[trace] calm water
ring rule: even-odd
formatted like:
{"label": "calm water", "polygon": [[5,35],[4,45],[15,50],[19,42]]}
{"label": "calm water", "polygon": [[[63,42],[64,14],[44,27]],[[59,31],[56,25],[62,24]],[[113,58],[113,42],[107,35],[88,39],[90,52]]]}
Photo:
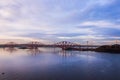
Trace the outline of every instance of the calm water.
{"label": "calm water", "polygon": [[0,49],[0,80],[120,80],[120,55],[118,54],[99,53],[95,52],[89,52],[71,51],[63,51],[59,49],[47,48],[41,48],[38,50],[26,50],[8,49],[4,49],[6,50]]}

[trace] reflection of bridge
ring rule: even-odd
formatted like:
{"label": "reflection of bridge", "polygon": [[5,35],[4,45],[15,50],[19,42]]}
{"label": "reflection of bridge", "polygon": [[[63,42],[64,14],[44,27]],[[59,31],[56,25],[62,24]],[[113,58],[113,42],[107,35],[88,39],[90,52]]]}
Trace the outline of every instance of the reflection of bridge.
{"label": "reflection of bridge", "polygon": [[18,44],[14,42],[10,42],[2,45],[0,45],[0,47],[4,47],[4,48],[8,47],[9,48],[13,48],[17,47],[23,49],[38,49],[40,47],[58,47],[63,49],[63,50],[71,48],[75,48],[88,47],[98,47],[98,45],[81,45],[79,44],[66,41],[64,41],[52,44],[44,44],[40,42],[32,41],[34,42],[30,42],[25,44]]}

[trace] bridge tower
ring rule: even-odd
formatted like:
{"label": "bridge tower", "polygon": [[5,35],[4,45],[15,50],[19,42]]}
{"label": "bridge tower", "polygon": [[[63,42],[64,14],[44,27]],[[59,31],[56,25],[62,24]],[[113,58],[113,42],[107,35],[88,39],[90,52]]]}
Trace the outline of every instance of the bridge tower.
{"label": "bridge tower", "polygon": [[30,42],[26,45],[31,49],[38,49],[38,47],[45,45],[41,43],[36,41],[31,41],[33,42]]}
{"label": "bridge tower", "polygon": [[58,47],[62,48],[62,50],[65,50],[69,48],[78,47],[79,45],[78,44],[66,41],[62,41],[54,44],[57,48]]}
{"label": "bridge tower", "polygon": [[9,42],[5,44],[5,47],[12,48],[16,47],[17,45],[17,43],[13,42]]}

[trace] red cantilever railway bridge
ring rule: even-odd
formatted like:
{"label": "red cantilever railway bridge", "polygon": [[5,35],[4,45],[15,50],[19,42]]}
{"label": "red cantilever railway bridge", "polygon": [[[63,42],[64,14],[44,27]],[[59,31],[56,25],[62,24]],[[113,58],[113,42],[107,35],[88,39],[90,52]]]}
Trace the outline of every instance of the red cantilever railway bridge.
{"label": "red cantilever railway bridge", "polygon": [[32,49],[37,49],[39,47],[58,47],[64,49],[78,47],[98,47],[98,45],[82,45],[75,43],[74,43],[67,41],[62,41],[57,43],[51,44],[44,44],[40,42],[34,41],[32,42],[31,42],[24,44],[18,44],[14,42],[10,42],[2,45],[0,45],[2,47],[7,47],[11,48],[18,47],[24,47],[22,46],[27,47],[28,47]]}
{"label": "red cantilever railway bridge", "polygon": [[75,47],[80,47],[80,45],[78,44],[66,41],[61,41],[63,42],[60,42],[53,44],[55,47],[59,47],[63,49],[65,49]]}

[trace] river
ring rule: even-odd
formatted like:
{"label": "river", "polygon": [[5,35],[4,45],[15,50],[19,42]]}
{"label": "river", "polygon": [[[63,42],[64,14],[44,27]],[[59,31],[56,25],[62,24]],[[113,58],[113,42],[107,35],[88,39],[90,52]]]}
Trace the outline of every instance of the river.
{"label": "river", "polygon": [[13,49],[0,49],[0,80],[120,80],[120,54],[114,54],[97,52],[85,51],[86,52],[78,51],[62,51],[61,49],[47,48],[41,48],[38,50],[31,50]]}

